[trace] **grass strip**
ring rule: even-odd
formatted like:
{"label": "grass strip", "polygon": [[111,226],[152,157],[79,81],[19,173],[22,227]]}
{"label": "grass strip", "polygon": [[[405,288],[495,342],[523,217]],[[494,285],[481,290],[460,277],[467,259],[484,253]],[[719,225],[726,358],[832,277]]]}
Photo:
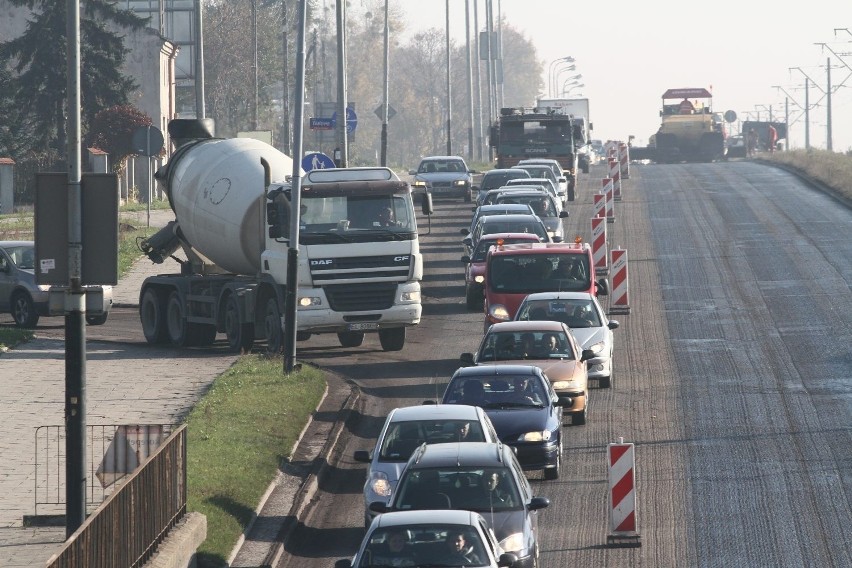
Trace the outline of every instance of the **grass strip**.
{"label": "grass strip", "polygon": [[319,403],[327,385],[321,370],[306,365],[298,372],[284,375],[282,361],[258,355],[245,355],[231,368],[216,379],[210,389],[188,416],[188,510],[202,512],[207,518],[207,538],[198,551],[198,567],[226,567],[226,560],[251,518],[261,498],[283,462],[289,458],[292,448],[308,419]]}

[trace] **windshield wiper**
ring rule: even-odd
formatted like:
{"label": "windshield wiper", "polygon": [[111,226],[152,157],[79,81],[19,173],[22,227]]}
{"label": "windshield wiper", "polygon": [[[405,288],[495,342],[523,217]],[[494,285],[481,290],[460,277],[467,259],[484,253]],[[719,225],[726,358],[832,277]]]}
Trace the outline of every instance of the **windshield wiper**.
{"label": "windshield wiper", "polygon": [[[340,233],[329,232],[323,233],[303,233],[300,234],[300,244],[307,244],[323,243],[336,242],[344,242],[349,243],[354,241],[349,237]],[[308,241],[307,243],[303,241]]]}

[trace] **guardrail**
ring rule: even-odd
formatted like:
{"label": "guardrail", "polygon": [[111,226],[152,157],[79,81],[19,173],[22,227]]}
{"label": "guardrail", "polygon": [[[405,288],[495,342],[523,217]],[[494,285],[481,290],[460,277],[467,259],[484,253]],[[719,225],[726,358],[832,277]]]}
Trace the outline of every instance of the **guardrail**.
{"label": "guardrail", "polygon": [[125,567],[132,568],[143,565],[152,555],[169,530],[186,514],[187,490],[186,468],[187,446],[187,426],[183,425],[175,430],[152,455],[121,484],[86,520],[47,563],[47,568],[83,568],[95,566]]}

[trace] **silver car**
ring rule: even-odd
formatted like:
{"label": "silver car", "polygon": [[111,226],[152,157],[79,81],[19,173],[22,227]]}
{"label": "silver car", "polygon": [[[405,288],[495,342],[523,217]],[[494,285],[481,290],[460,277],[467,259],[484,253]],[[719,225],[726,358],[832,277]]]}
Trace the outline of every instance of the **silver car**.
{"label": "silver car", "polygon": [[430,193],[433,197],[460,196],[468,203],[472,201],[472,174],[478,172],[469,169],[464,160],[458,156],[430,156],[422,159],[417,170],[412,170],[408,173],[414,176],[413,185],[414,194],[421,194]]}
{"label": "silver car", "polygon": [[542,292],[528,295],[521,303],[516,313],[515,321],[551,320],[564,322],[568,326],[583,350],[592,350],[596,357],[587,361],[589,383],[593,385],[596,381],[599,388],[609,388],[612,384],[612,358],[614,339],[612,331],[620,326],[618,321],[608,319],[602,307],[594,295],[584,292]]}
{"label": "silver car", "polygon": [[[50,292],[52,287],[48,285],[37,285],[35,277],[35,247],[33,241],[0,241],[0,312],[10,312],[17,326],[25,328],[35,328],[41,316],[53,315],[50,308]],[[86,286],[86,321],[91,325],[100,325],[105,323],[112,306],[112,286]],[[54,291],[62,287],[53,286]]]}
{"label": "silver car", "polygon": [[365,450],[356,450],[353,457],[356,461],[368,463],[367,480],[363,489],[365,512],[365,522],[367,527],[376,513],[369,511],[369,504],[375,502],[386,502],[390,497],[406,464],[414,450],[422,444],[468,441],[495,442],[499,440],[491,421],[480,407],[462,405],[420,405],[393,409],[388,415],[372,452]]}

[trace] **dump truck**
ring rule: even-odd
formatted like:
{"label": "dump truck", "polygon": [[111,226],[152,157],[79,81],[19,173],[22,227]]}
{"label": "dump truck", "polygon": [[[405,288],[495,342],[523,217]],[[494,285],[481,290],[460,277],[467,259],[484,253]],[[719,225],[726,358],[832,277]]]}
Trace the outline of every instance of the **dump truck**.
{"label": "dump truck", "polygon": [[584,173],[588,173],[591,164],[594,151],[591,147],[591,133],[594,124],[590,121],[589,98],[539,98],[537,102],[538,109],[551,108],[558,108],[562,114],[567,114],[573,117],[580,133],[575,139],[578,150],[578,167]]}
{"label": "dump truck", "polygon": [[[156,264],[172,259],[179,264],[179,271],[146,278],[140,290],[139,314],[147,343],[170,343],[176,346],[212,345],[218,333],[225,334],[230,351],[248,352],[256,340],[265,340],[269,354],[282,351],[288,268],[296,257],[297,340],[307,340],[314,334],[336,333],[342,347],[358,347],[368,332],[377,334],[384,351],[402,350],[407,328],[418,324],[422,315],[420,283],[423,271],[411,188],[387,168],[342,168],[311,170],[304,175],[301,185],[299,215],[292,214],[292,159],[264,142],[248,138],[215,138],[212,120],[172,120],[168,128],[176,149],[167,163],[155,174],[175,214],[175,220],[139,245],[143,253]],[[299,219],[298,255],[290,253],[290,219]],[[431,214],[431,200],[426,199],[422,208]],[[185,258],[175,254],[180,247]]]}
{"label": "dump truck", "polygon": [[630,147],[631,160],[650,160],[660,163],[701,162],[710,162],[724,158],[726,133],[724,119],[720,113],[713,112],[711,104],[712,94],[705,88],[679,88],[667,90],[662,96],[661,125],[657,132],[650,138],[648,147]]}

